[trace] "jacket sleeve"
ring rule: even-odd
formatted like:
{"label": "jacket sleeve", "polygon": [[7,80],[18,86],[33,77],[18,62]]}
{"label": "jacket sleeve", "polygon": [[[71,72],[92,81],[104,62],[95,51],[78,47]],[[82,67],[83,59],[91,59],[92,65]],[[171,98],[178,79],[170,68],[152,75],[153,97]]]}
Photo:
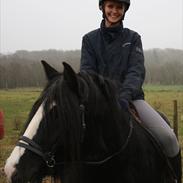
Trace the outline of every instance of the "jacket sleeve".
{"label": "jacket sleeve", "polygon": [[89,38],[86,34],[83,38],[82,42],[81,55],[80,71],[86,71],[93,72],[97,72],[96,59],[94,48],[92,46],[89,40]]}
{"label": "jacket sleeve", "polygon": [[137,34],[136,38],[135,39],[131,44],[131,51],[130,51],[128,63],[127,70],[124,77],[123,81],[120,86],[119,89],[119,100],[125,99],[129,101],[133,100],[139,93],[141,90],[145,77],[144,57],[141,39],[141,37]]}

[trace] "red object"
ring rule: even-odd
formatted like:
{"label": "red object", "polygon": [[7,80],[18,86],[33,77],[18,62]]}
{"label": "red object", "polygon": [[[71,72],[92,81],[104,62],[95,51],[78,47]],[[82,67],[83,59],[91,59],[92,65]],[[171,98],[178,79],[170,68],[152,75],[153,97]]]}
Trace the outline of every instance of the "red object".
{"label": "red object", "polygon": [[0,138],[1,140],[4,136],[4,115],[2,111],[0,111]]}

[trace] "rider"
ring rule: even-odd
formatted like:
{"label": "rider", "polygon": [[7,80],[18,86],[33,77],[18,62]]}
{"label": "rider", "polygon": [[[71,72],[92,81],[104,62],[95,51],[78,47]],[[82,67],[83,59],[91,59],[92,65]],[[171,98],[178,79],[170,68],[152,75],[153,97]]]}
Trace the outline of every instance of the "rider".
{"label": "rider", "polygon": [[145,127],[151,131],[151,132],[158,140],[170,161],[175,172],[179,183],[181,182],[181,159],[179,143],[173,131],[162,118],[144,99],[144,93],[142,89],[142,85],[145,77],[144,57],[141,39],[140,35],[136,32],[122,26],[126,11],[129,9],[130,4],[130,0],[99,0],[99,7],[103,14],[103,19],[99,28],[84,35],[82,42],[81,59],[81,64],[80,71],[85,70],[95,72],[111,79],[120,81],[119,91],[120,91],[119,103],[122,109],[127,109],[130,101],[133,103],[137,110],[141,120]]}

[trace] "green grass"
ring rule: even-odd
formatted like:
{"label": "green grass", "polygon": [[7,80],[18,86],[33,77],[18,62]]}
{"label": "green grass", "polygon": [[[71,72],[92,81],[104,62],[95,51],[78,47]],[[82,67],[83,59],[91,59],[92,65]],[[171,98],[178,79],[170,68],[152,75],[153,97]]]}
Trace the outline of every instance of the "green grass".
{"label": "green grass", "polygon": [[0,109],[4,112],[5,118],[5,127],[7,136],[12,135],[12,134],[14,126],[13,122],[17,120],[23,122],[28,115],[29,112],[33,103],[34,103],[36,99],[39,95],[41,90],[39,89],[18,89],[14,90],[10,90],[4,91],[6,90],[0,90]]}
{"label": "green grass", "polygon": [[[4,90],[0,90],[0,110],[3,110],[5,119],[5,138],[0,141],[0,167],[2,167],[5,161],[9,155],[17,140],[20,132],[27,118],[29,112],[33,104],[40,94],[41,90],[40,88],[28,88],[24,89]],[[166,114],[171,121],[173,120],[173,100],[178,100],[179,123],[179,139],[181,144],[183,144],[183,126],[182,128],[183,120],[183,86],[169,86],[149,85],[145,85],[144,88],[146,101],[152,105],[156,109],[161,111]],[[0,174],[0,183],[5,183],[4,179]]]}
{"label": "green grass", "polygon": [[159,92],[164,92],[162,91],[167,92],[169,91],[170,92],[176,91],[174,92],[183,92],[183,85],[159,85],[145,84],[147,85],[143,85],[145,86],[143,87],[145,91],[147,91],[154,92],[152,91]]}
{"label": "green grass", "polygon": [[173,105],[174,100],[177,100],[178,104],[178,113],[179,129],[179,133],[183,138],[183,125],[182,127],[183,121],[183,86],[179,86],[179,85],[174,86],[170,85],[171,86],[150,85],[145,85],[144,88],[145,94],[145,98],[148,103],[156,109],[159,110],[167,115],[171,122],[173,123],[174,107],[174,103]]}

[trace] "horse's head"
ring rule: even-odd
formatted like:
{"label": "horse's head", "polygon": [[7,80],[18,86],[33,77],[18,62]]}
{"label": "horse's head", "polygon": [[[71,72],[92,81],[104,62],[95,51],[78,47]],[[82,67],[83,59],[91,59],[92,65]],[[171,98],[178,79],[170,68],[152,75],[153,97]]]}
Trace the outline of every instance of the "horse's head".
{"label": "horse's head", "polygon": [[72,152],[78,152],[79,150],[78,144],[80,144],[81,138],[81,116],[80,95],[78,91],[78,83],[76,74],[68,64],[64,63],[64,69],[63,74],[59,73],[45,62],[42,61],[48,81],[48,83],[41,95],[34,105],[30,113],[23,135],[18,142],[7,161],[5,167],[5,172],[9,180],[14,183],[37,182],[43,177],[53,171],[54,167],[56,169],[60,162],[70,161],[74,161],[78,160],[77,153],[72,154]]}
{"label": "horse's head", "polygon": [[14,183],[27,182],[41,182],[42,177],[46,175],[52,174],[60,176],[63,172],[68,175],[68,170],[73,162],[93,161],[97,161],[108,155],[116,149],[117,140],[112,141],[109,139],[119,139],[118,133],[115,133],[116,125],[118,113],[115,113],[118,109],[114,92],[114,85],[111,84],[111,81],[105,79],[95,74],[82,73],[76,74],[72,68],[68,64],[64,63],[64,69],[63,74],[60,73],[43,61],[43,64],[48,81],[47,85],[43,91],[40,97],[34,105],[30,113],[23,135],[19,140],[16,146],[7,160],[5,167],[5,172],[9,180]]}

